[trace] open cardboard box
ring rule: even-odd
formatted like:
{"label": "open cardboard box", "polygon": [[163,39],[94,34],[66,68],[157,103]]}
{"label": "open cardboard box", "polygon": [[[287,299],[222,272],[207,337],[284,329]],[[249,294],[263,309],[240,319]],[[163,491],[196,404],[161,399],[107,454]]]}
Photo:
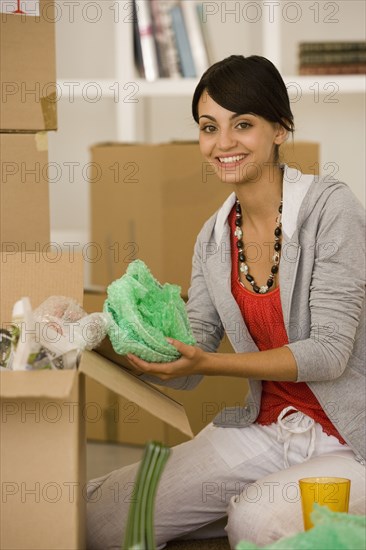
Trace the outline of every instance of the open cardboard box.
{"label": "open cardboard box", "polygon": [[[85,376],[93,378],[191,437],[192,432],[183,407],[154,387],[142,381],[94,352],[84,352],[78,370],[60,371],[25,371],[0,373],[1,421],[0,441],[1,449],[1,479],[2,495],[0,548],[14,549],[85,549],[86,483],[85,472],[86,460],[85,419],[95,410],[95,403],[85,403]],[[2,279],[0,290],[1,316],[1,327],[10,323],[12,304],[22,296],[29,296],[34,308],[50,295],[66,295],[82,303],[82,257],[63,255],[58,262],[50,262],[31,253],[25,260],[21,253],[8,253],[0,255]]]}

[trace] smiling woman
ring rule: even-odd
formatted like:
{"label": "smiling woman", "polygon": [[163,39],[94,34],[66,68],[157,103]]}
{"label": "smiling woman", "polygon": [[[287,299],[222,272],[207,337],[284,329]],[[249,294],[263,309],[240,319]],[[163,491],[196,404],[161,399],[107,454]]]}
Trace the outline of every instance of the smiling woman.
{"label": "smiling woman", "polygon": [[[279,72],[269,60],[258,56],[232,56],[215,64],[204,73],[193,96],[192,113],[198,125],[200,150],[204,159],[213,166],[219,178],[234,191],[219,210],[203,225],[195,246],[187,312],[197,346],[169,339],[181,356],[175,362],[151,363],[129,354],[130,363],[146,381],[188,390],[196,386],[204,375],[244,377],[249,379],[250,391],[245,405],[223,410],[193,441],[174,447],[160,483],[155,506],[155,532],[158,546],[184,535],[197,536],[196,531],[205,527],[207,536],[217,536],[217,520],[224,520],[232,549],[243,538],[262,546],[303,529],[299,498],[288,498],[288,487],[296,485],[299,478],[319,476],[349,477],[352,483],[350,513],[365,514],[365,314],[365,219],[363,209],[344,182],[305,174],[280,163],[280,146],[295,129],[287,91]],[[125,491],[136,478],[137,464],[92,481],[88,489],[88,549],[117,548],[122,540],[128,509]],[[236,353],[216,353],[225,331]],[[254,245],[258,255],[254,256],[251,251]],[[255,499],[248,487],[254,488]]]}

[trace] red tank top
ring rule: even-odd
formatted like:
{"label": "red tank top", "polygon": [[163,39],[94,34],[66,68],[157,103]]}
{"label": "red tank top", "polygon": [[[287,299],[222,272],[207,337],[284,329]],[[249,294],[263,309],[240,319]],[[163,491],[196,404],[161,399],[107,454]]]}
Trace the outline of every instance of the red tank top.
{"label": "red tank top", "polygon": [[[245,288],[238,279],[238,251],[234,237],[235,225],[235,208],[233,208],[229,216],[231,231],[232,271],[231,284],[232,294],[237,302],[249,332],[252,338],[260,351],[273,349],[287,345],[288,339],[283,318],[279,287],[265,294],[257,294]],[[335,436],[342,444],[346,443],[326,415],[318,401],[306,383],[267,381],[262,381],[262,393],[260,410],[256,422],[264,426],[277,421],[278,416],[285,407],[291,406],[312,418],[322,426],[325,433]]]}

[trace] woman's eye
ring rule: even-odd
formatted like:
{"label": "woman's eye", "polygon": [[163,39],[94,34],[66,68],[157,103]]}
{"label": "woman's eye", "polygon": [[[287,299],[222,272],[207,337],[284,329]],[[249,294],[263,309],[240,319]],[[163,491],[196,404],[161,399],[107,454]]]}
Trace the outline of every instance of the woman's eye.
{"label": "woman's eye", "polygon": [[239,122],[237,126],[238,127],[241,129],[246,129],[252,126],[251,125],[251,124],[247,122],[242,121],[244,122]]}
{"label": "woman's eye", "polygon": [[216,130],[216,127],[212,125],[206,125],[201,128],[201,131],[207,133],[211,133]]}

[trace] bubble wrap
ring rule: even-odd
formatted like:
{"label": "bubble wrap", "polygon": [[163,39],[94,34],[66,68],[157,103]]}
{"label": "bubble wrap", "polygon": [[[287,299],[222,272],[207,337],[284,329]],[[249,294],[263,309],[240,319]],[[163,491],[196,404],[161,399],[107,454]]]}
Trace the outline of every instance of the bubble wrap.
{"label": "bubble wrap", "polygon": [[[85,349],[90,350],[99,345],[106,335],[110,317],[104,313],[93,313],[88,315],[78,303],[72,298],[61,296],[51,296],[44,301],[39,307],[34,310],[34,320],[39,323],[45,324],[67,339],[68,343],[73,345],[76,349],[83,350]],[[45,335],[48,332],[44,331]]]}
{"label": "bubble wrap", "polygon": [[162,285],[153,277],[150,271],[143,261],[137,260],[130,263],[126,272],[121,278],[113,282],[107,289],[107,299],[104,305],[104,311],[110,314],[113,320],[108,331],[109,338],[116,353],[123,355],[132,353],[149,362],[167,362],[175,360],[180,356],[179,352],[167,342],[166,337],[170,337],[191,345],[195,344],[183,300],[180,295],[180,287],[169,283]]}
{"label": "bubble wrap", "polygon": [[307,531],[296,534],[287,538],[283,538],[263,547],[259,547],[252,542],[242,541],[236,546],[236,550],[257,550],[261,549],[276,550],[362,550],[366,548],[366,517],[330,511],[326,506],[320,506],[314,503],[314,510],[311,515],[314,527]]}

